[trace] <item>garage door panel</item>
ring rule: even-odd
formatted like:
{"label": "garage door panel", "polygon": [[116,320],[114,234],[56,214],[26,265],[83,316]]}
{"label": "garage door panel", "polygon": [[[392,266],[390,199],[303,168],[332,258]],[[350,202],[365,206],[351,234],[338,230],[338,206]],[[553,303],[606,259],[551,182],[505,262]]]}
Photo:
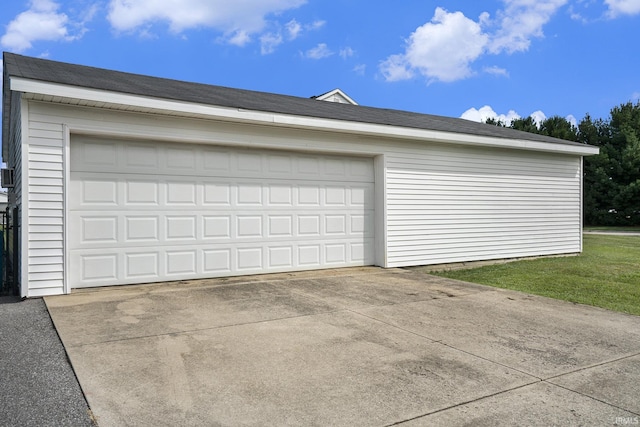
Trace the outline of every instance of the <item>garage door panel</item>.
{"label": "garage door panel", "polygon": [[350,261],[355,263],[360,262],[373,262],[373,260],[367,260],[367,245],[363,242],[357,242],[349,244],[350,257]]}
{"label": "garage door panel", "polygon": [[222,149],[205,147],[201,150],[199,158],[202,160],[201,168],[204,176],[214,176],[225,177],[233,175],[232,158],[231,151]]}
{"label": "garage door panel", "polygon": [[289,238],[294,237],[294,228],[293,226],[294,222],[293,215],[283,215],[273,214],[268,216],[267,237],[272,238]]}
{"label": "garage door panel", "polygon": [[196,192],[197,183],[191,182],[181,182],[169,181],[164,184],[165,196],[165,206],[196,207]]}
{"label": "garage door panel", "polygon": [[373,213],[360,214],[352,213],[348,214],[338,211],[311,214],[280,211],[265,213],[258,211],[254,213],[210,215],[201,213],[182,215],[177,211],[169,211],[158,215],[144,211],[120,212],[104,212],[100,211],[84,212],[72,211],[69,216],[68,241],[70,247],[78,249],[164,245],[180,246],[201,242],[214,243],[227,242],[231,239],[240,242],[261,242],[267,239],[274,242],[297,240],[305,241],[322,239],[333,240],[339,239],[358,240],[373,238],[374,222]]}
{"label": "garage door panel", "polygon": [[267,193],[266,197],[267,205],[270,206],[280,207],[281,206],[293,206],[293,186],[285,184],[272,184],[265,188]]}
{"label": "garage door panel", "polygon": [[119,186],[124,193],[124,200],[120,205],[129,206],[137,206],[139,205],[153,207],[158,207],[160,204],[160,183],[152,181],[143,181],[132,179],[131,180],[121,181]]}
{"label": "garage door panel", "polygon": [[154,251],[152,252],[127,253],[122,256],[124,264],[121,269],[119,276],[120,280],[125,279],[132,279],[136,280],[145,279],[149,279],[154,280],[154,278],[160,276],[160,272],[159,253]]}
{"label": "garage door panel", "polygon": [[253,243],[241,244],[231,249],[226,244],[190,246],[170,249],[153,246],[133,248],[124,251],[120,248],[76,251],[71,251],[71,261],[75,268],[71,272],[71,278],[77,287],[102,286],[116,284],[139,283],[152,281],[185,280],[206,277],[221,277],[242,274],[252,274],[322,268],[368,265],[373,263],[373,258],[367,248],[373,244],[373,239],[364,239],[360,241],[349,241],[333,243],[314,241],[293,244],[286,242],[266,244]]}
{"label": "garage door panel", "polygon": [[198,272],[196,263],[197,255],[197,250],[167,250],[165,253],[165,273],[167,277],[176,276],[181,276],[194,277]]}
{"label": "garage door panel", "polygon": [[71,227],[71,233],[78,232],[77,242],[73,237],[71,241],[77,244],[117,244],[119,240],[118,231],[118,216],[104,216],[89,217],[79,216],[79,221],[72,221],[73,224],[79,224],[77,228],[73,225]]}
{"label": "garage door panel", "polygon": [[167,170],[174,171],[177,173],[187,173],[196,169],[197,165],[197,159],[198,153],[196,147],[192,146],[188,146],[188,148],[184,147],[171,147],[166,149],[166,158],[171,160],[166,162],[166,166]]}
{"label": "garage door panel", "polygon": [[75,172],[70,187],[70,209],[88,209],[92,207],[98,209],[146,208],[150,209],[191,207],[201,210],[206,210],[212,207],[246,208],[257,207],[335,208],[348,207],[364,207],[369,210],[373,205],[374,183],[340,183],[307,181],[285,182],[278,180],[243,180],[224,178],[214,181],[205,178],[183,177],[153,177],[125,174],[112,175],[98,172]]}
{"label": "garage door panel", "polygon": [[263,236],[263,225],[262,215],[240,215],[242,214],[236,216],[236,237],[239,239],[250,239],[252,238],[262,240]]}
{"label": "garage door panel", "polygon": [[280,175],[285,178],[291,175],[294,171],[294,160],[291,155],[279,154],[269,154],[266,158],[267,166],[269,173],[275,176]]}
{"label": "garage door panel", "polygon": [[118,276],[117,265],[118,265],[117,254],[106,254],[86,255],[81,258],[81,263],[82,281],[86,282],[91,281],[99,282],[117,280]]}
{"label": "garage door panel", "polygon": [[227,239],[231,238],[232,232],[231,233],[232,225],[232,215],[202,215],[202,230],[201,239],[206,240]]}
{"label": "garage door panel", "polygon": [[198,241],[197,230],[197,217],[189,215],[172,215],[164,217],[164,230],[167,241],[176,240]]}
{"label": "garage door panel", "polygon": [[331,243],[324,245],[324,262],[328,265],[343,264],[347,263],[347,243]]}
{"label": "garage door panel", "polygon": [[118,157],[119,165],[124,165],[126,169],[142,173],[147,172],[152,173],[160,169],[160,157],[159,148],[156,144],[134,143],[130,143],[125,145],[118,145],[124,149],[119,150],[124,154]]}
{"label": "garage door panel", "polygon": [[[71,167],[74,172],[106,172],[137,175],[145,173],[180,176],[233,178],[240,176],[259,179],[288,179],[293,175],[300,180],[352,182],[373,182],[372,159],[365,158],[293,153],[269,152],[252,149],[244,149],[185,144],[173,144],[153,142],[131,142],[94,138],[82,138],[74,136],[73,149],[71,153]],[[188,166],[195,163],[193,168]]]}
{"label": "garage door panel", "polygon": [[298,215],[297,220],[298,227],[297,232],[299,236],[307,238],[315,236],[319,237],[321,234],[321,214],[316,214],[314,215]]}
{"label": "garage door panel", "polygon": [[293,248],[289,246],[273,246],[268,248],[268,256],[267,260],[269,268],[293,268],[295,264],[294,263],[294,255]]}
{"label": "garage door panel", "polygon": [[113,170],[117,168],[119,162],[118,145],[110,141],[95,140],[91,141],[86,140],[81,144],[76,144],[72,153],[72,161],[75,165],[77,170],[83,170],[90,171],[98,168],[101,170]]}
{"label": "garage door panel", "polygon": [[120,247],[78,250],[70,251],[71,262],[74,267],[71,271],[71,279],[76,287],[107,286],[106,285],[193,279],[207,277],[221,277],[242,274],[252,274],[323,268],[367,265],[373,263],[373,257],[368,248],[373,245],[373,239],[364,239],[339,242],[313,241],[292,243],[284,241],[265,244],[257,242],[238,244],[232,248],[225,244],[194,245],[171,248],[160,248],[156,245],[124,249]]}
{"label": "garage door panel", "polygon": [[80,206],[109,206],[114,207],[118,206],[118,182],[108,179],[101,179],[97,178],[89,178],[81,182],[76,186],[72,186],[71,191],[71,197]]}
{"label": "garage door panel", "polygon": [[[72,142],[72,161],[68,239],[73,287],[95,286],[235,275],[373,264],[373,167],[371,159],[263,151],[252,151],[178,144],[156,144],[97,141],[74,138]],[[106,155],[108,160],[101,163],[92,157]]]}
{"label": "garage door panel", "polygon": [[232,271],[232,258],[231,249],[224,247],[226,248],[214,249],[203,249],[202,254],[202,270],[204,274],[219,275],[229,275]]}
{"label": "garage door panel", "polygon": [[232,191],[230,183],[216,182],[203,182],[203,198],[202,203],[203,205],[222,206],[231,206],[231,195]]}

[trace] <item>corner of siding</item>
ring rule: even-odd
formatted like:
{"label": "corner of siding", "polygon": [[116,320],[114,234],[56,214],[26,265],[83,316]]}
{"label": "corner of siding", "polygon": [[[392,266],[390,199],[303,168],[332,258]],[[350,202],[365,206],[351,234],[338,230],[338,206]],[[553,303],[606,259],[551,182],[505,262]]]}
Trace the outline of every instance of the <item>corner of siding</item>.
{"label": "corner of siding", "polygon": [[27,283],[26,296],[32,297],[64,293],[63,219],[64,209],[63,199],[64,185],[63,165],[64,159],[64,139],[63,124],[58,120],[32,110],[23,116],[23,131],[24,135],[22,153],[23,177],[22,190],[24,195],[22,220],[23,226],[23,239],[22,250],[28,261],[23,264],[23,280]]}

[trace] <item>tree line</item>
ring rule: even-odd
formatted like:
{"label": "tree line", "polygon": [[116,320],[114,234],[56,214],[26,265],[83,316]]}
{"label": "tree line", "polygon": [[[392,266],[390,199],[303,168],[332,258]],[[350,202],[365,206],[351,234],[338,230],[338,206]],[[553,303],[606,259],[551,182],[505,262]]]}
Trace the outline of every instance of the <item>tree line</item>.
{"label": "tree line", "polygon": [[585,225],[624,226],[640,226],[640,101],[635,104],[629,102],[612,108],[607,119],[594,119],[588,114],[575,126],[563,117],[555,116],[547,118],[538,125],[532,117],[522,118],[514,120],[508,125],[498,120],[489,118],[486,123],[596,146],[600,148],[600,154],[584,157],[584,217]]}

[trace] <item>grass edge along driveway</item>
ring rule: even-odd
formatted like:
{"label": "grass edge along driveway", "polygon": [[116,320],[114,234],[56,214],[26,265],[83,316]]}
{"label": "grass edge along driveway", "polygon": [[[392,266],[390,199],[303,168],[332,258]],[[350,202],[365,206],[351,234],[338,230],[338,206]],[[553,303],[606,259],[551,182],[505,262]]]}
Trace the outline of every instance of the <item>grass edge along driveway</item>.
{"label": "grass edge along driveway", "polygon": [[447,271],[434,271],[430,274],[454,279],[524,292],[582,304],[586,304],[629,314],[640,315],[640,236],[584,235],[582,255],[572,257],[555,257],[517,261],[501,264],[461,270]]}

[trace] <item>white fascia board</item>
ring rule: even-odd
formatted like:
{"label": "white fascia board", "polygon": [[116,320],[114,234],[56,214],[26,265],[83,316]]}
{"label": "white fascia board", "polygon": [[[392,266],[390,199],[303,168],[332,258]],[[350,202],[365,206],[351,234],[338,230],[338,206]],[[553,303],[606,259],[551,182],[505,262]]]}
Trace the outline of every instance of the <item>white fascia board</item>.
{"label": "white fascia board", "polygon": [[418,141],[426,141],[488,147],[517,149],[579,155],[589,155],[598,154],[600,148],[587,145],[560,144],[535,141],[499,138],[385,125],[290,115],[200,104],[99,90],[11,77],[11,90],[42,95],[100,103],[127,106],[149,110],[163,114],[195,116],[226,121],[273,125],[320,131],[342,132],[360,135]]}
{"label": "white fascia board", "polygon": [[537,141],[497,138],[467,134],[411,128],[355,122],[297,116],[275,115],[273,123],[293,127],[303,128],[306,123],[313,122],[313,128],[320,130],[332,130],[371,136],[423,141],[501,148],[506,148],[580,155],[590,155],[599,153],[599,148],[587,145],[557,144]]}

